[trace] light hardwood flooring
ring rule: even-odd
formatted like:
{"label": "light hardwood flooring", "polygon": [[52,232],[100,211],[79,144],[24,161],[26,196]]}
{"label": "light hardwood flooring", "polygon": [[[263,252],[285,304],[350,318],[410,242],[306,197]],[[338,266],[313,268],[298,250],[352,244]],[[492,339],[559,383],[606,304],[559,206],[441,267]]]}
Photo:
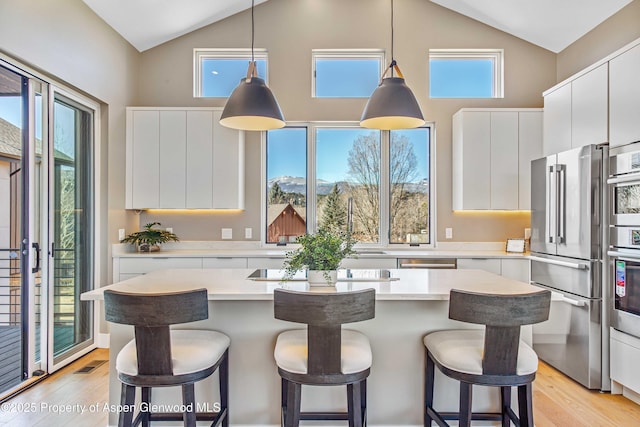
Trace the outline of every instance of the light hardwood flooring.
{"label": "light hardwood flooring", "polygon": [[[108,349],[97,349],[5,403],[0,415],[0,426],[39,426],[56,427],[61,426],[106,427],[108,413],[103,410],[108,398],[108,363],[104,363],[88,373],[76,373],[79,369],[96,360],[107,360],[109,356]],[[534,415],[536,427],[625,427],[640,426],[640,406],[619,395],[613,395],[588,390],[547,365],[541,362],[534,386]],[[81,405],[86,409],[84,415],[78,410]],[[92,404],[98,410],[91,413]],[[57,410],[66,410],[66,413],[56,413]],[[27,409],[36,409],[28,413]]]}

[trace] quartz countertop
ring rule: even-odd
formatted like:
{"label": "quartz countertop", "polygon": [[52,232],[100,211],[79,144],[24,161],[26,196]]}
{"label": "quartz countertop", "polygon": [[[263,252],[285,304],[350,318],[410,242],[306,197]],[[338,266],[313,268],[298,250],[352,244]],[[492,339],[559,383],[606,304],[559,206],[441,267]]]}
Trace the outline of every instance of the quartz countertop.
{"label": "quartz countertop", "polygon": [[[370,288],[375,288],[377,300],[447,300],[452,288],[481,293],[513,294],[538,292],[541,288],[481,270],[467,269],[389,269],[390,278],[377,279],[376,270],[353,270],[356,279],[340,279],[335,287],[310,287],[305,280],[282,281],[277,279],[263,280],[254,280],[247,277],[256,269],[168,269],[155,271],[81,294],[81,300],[102,300],[104,290],[109,289],[125,292],[146,293],[172,292],[190,289],[207,288],[209,300],[272,300],[274,288],[284,288],[296,290],[325,291],[349,291]],[[281,271],[269,270],[271,277],[281,277]]]}

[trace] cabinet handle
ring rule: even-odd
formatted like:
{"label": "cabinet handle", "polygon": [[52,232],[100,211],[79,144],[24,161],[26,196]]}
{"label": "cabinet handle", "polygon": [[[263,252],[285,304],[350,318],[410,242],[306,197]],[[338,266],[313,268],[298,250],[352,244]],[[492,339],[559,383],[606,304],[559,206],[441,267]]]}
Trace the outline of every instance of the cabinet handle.
{"label": "cabinet handle", "polygon": [[550,264],[566,267],[582,270],[588,270],[588,265],[581,263],[574,263],[544,258],[533,256],[529,256],[529,260]]}

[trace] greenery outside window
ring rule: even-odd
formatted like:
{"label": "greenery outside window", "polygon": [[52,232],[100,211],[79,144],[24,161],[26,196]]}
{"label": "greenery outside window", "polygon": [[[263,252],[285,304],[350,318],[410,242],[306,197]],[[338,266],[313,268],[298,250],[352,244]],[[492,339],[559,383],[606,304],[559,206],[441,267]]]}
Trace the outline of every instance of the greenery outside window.
{"label": "greenery outside window", "polygon": [[[264,211],[265,243],[294,242],[296,235],[314,231],[321,227],[351,231],[360,244],[383,246],[390,244],[417,244],[432,245],[434,241],[432,234],[435,210],[433,206],[433,181],[435,174],[431,163],[433,158],[432,126],[415,129],[385,132],[364,129],[352,123],[306,123],[266,133],[264,149],[266,169],[263,190],[265,205]],[[288,171],[278,170],[276,159],[288,157]],[[273,214],[274,206],[282,211],[278,215]],[[297,222],[284,225],[296,216]],[[273,234],[276,228],[281,235]]]}
{"label": "greenery outside window", "polygon": [[312,97],[323,98],[368,98],[373,92],[379,83],[380,77],[384,69],[384,51],[375,49],[339,50],[316,49],[312,51],[312,70],[313,74],[312,83]]}
{"label": "greenery outside window", "polygon": [[[251,55],[251,49],[196,49],[194,51],[194,97],[219,97],[224,98],[229,97],[242,78],[246,77],[247,70]],[[258,74],[268,85],[267,64],[267,51],[263,49],[254,49],[254,55],[258,70]]]}
{"label": "greenery outside window", "polygon": [[503,49],[430,49],[429,54],[429,94],[431,98],[502,98],[504,94]]}

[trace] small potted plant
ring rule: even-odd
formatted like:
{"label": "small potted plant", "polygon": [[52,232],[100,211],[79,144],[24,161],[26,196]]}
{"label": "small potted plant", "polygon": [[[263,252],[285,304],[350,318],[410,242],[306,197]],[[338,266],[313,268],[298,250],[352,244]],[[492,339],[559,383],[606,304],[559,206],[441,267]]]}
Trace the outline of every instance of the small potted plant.
{"label": "small potted plant", "polygon": [[123,243],[130,243],[136,245],[139,252],[153,252],[161,250],[159,244],[171,241],[179,241],[179,238],[175,234],[165,230],[152,228],[157,225],[160,226],[160,222],[152,222],[154,223],[149,223],[144,226],[143,230],[136,232],[130,234],[120,241]]}
{"label": "small potted plant", "polygon": [[287,253],[284,264],[285,270],[285,280],[291,279],[297,271],[308,269],[307,279],[311,285],[320,285],[335,284],[337,280],[337,270],[345,257],[353,256],[357,253],[352,249],[356,242],[349,233],[321,228],[314,234],[306,234],[297,238],[297,242],[301,247]]}

